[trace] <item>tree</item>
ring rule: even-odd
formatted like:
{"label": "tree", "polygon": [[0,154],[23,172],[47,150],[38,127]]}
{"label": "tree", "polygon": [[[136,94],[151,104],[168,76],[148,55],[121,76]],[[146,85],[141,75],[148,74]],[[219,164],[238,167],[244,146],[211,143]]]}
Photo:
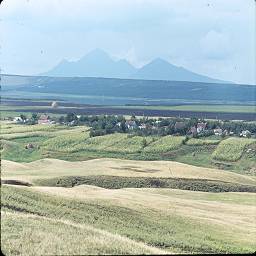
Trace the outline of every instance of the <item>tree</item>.
{"label": "tree", "polygon": [[65,119],[65,117],[64,116],[60,116],[58,120],[59,123],[64,123]]}
{"label": "tree", "polygon": [[127,129],[126,125],[125,124],[125,120],[124,120],[122,121],[121,122],[121,126],[120,127],[123,133],[124,132],[125,133]]}
{"label": "tree", "polygon": [[24,114],[21,114],[20,117],[24,122],[27,118]]}
{"label": "tree", "polygon": [[77,116],[75,115],[77,114],[72,113],[68,113],[65,119],[66,119],[66,122],[71,122],[75,120],[78,120]]}
{"label": "tree", "polygon": [[31,117],[31,119],[37,121],[38,119],[38,115],[35,113],[33,113]]}
{"label": "tree", "polygon": [[134,114],[133,114],[130,119],[130,120],[135,121],[136,121],[136,118]]}

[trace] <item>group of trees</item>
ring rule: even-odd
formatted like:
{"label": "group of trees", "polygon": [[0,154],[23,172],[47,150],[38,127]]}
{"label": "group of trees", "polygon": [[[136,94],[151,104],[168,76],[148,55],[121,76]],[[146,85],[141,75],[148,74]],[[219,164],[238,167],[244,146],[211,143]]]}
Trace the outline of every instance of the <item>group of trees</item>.
{"label": "group of trees", "polygon": [[[61,123],[76,125],[86,125],[91,127],[90,136],[96,136],[108,134],[116,132],[125,133],[133,133],[137,135],[143,136],[154,135],[163,136],[176,134],[177,135],[188,135],[192,127],[197,127],[199,122],[206,122],[207,124],[206,129],[195,136],[209,136],[214,134],[213,129],[219,128],[223,130],[231,131],[238,136],[243,130],[247,130],[255,134],[256,132],[256,124],[247,122],[239,121],[235,121],[201,120],[197,118],[191,118],[187,119],[181,118],[165,118],[151,119],[147,117],[139,118],[131,116],[130,120],[134,121],[136,125],[133,129],[129,129],[126,123],[126,119],[122,116],[107,115],[90,116],[84,115],[77,117],[77,115],[73,113],[70,113],[65,116],[61,116],[58,121]],[[144,125],[143,129],[140,125]]]}
{"label": "group of trees", "polygon": [[[86,125],[91,127],[90,136],[97,136],[114,133],[114,132],[125,133],[131,133],[142,136],[156,135],[160,136],[173,135],[173,134],[180,135],[189,135],[192,127],[197,127],[199,122],[206,122],[207,124],[206,129],[199,134],[194,135],[197,136],[209,136],[213,134],[213,130],[217,128],[230,132],[232,131],[235,135],[239,135],[242,131],[247,130],[256,135],[256,126],[255,122],[232,121],[204,120],[200,120],[196,118],[191,118],[187,119],[181,118],[165,118],[151,119],[147,117],[138,118],[133,115],[130,119],[132,121],[136,124],[133,129],[129,129],[127,125],[127,121],[124,116],[106,115],[94,115],[90,116],[84,115],[78,116],[74,113],[68,113],[67,115],[52,119],[61,124],[72,125]],[[32,125],[37,123],[39,118],[39,114],[33,113],[28,119],[23,113],[19,117],[28,124]]]}
{"label": "group of trees", "polygon": [[32,125],[37,124],[39,118],[38,114],[34,113],[32,113],[31,117],[27,117],[26,115],[22,114],[20,116],[21,120],[25,123],[29,125]]}

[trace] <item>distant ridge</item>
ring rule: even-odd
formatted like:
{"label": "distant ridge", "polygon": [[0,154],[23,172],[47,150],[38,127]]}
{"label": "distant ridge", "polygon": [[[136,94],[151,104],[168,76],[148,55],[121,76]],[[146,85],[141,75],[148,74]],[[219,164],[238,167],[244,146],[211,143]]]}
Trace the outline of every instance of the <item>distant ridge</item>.
{"label": "distant ridge", "polygon": [[44,76],[65,77],[96,77],[113,78],[132,79],[155,80],[184,81],[214,83],[221,83],[226,82],[192,72],[182,67],[178,67],[161,58],[157,58],[142,67],[137,69],[124,59],[116,61],[111,58],[106,52],[100,49],[95,49],[77,61],[71,61],[63,60],[55,67],[47,72],[40,74]]}

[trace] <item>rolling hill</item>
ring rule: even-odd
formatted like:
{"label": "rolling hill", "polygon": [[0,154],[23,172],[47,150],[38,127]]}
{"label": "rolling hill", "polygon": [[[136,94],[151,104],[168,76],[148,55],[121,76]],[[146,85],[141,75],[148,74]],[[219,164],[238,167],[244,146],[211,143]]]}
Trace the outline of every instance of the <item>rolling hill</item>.
{"label": "rolling hill", "polygon": [[[114,105],[131,104],[160,104],[186,104],[190,103],[225,104],[247,104],[251,105],[255,104],[255,86],[235,84],[229,84],[175,81],[127,79],[104,78],[82,77],[55,77],[31,76],[1,75],[1,93],[3,97],[32,98],[50,98],[70,100],[81,103],[92,104]],[[75,96],[74,100],[71,95]]]}

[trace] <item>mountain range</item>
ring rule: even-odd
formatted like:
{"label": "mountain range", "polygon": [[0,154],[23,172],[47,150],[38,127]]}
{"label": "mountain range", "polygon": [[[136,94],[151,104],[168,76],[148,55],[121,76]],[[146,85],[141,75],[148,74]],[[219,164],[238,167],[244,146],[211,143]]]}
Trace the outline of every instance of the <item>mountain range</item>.
{"label": "mountain range", "polygon": [[95,49],[77,61],[71,61],[63,60],[55,67],[47,72],[40,74],[44,76],[65,77],[91,77],[114,78],[131,79],[154,80],[183,81],[215,83],[223,83],[223,81],[192,72],[182,67],[176,66],[161,58],[157,58],[140,68],[136,68],[127,61],[128,60],[123,59],[116,61],[111,58],[106,52],[100,49]]}

